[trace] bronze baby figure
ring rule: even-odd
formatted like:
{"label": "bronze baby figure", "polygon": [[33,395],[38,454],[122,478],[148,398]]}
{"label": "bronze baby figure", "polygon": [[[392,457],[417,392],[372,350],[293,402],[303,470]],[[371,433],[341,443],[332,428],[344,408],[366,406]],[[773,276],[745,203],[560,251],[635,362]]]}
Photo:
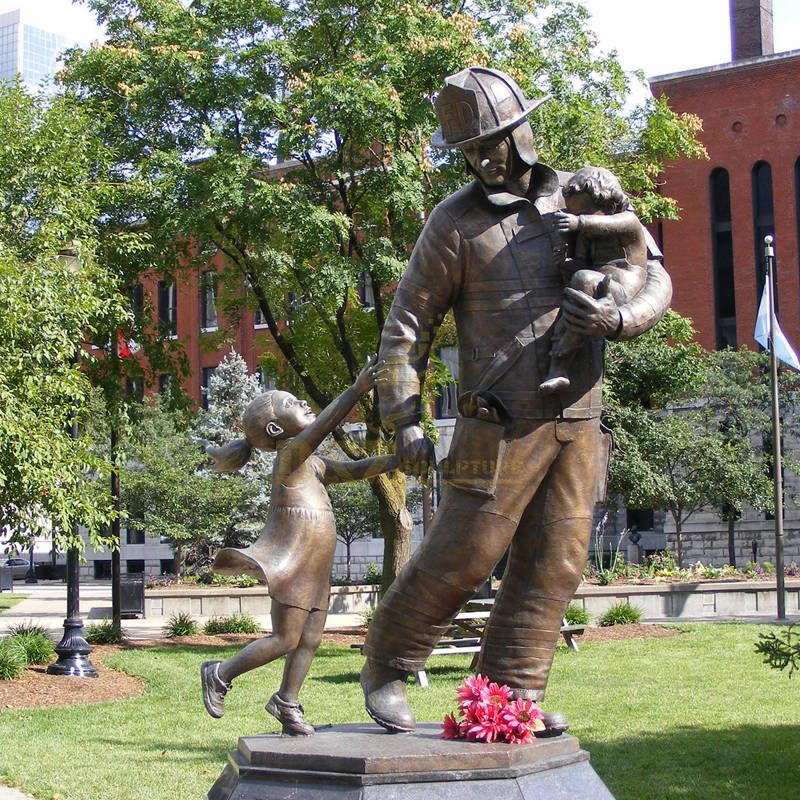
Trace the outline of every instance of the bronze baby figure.
{"label": "bronze baby figure", "polygon": [[[569,281],[568,285],[596,298],[609,294],[619,307],[634,298],[645,285],[647,274],[647,247],[644,230],[615,175],[602,167],[584,167],[570,177],[562,191],[567,212],[556,212],[556,227],[562,235],[575,238],[570,243],[570,257],[562,264],[562,272]],[[569,359],[586,337],[569,330],[560,316],[553,332],[549,373],[538,389],[545,394],[566,391],[571,385],[568,371]]]}
{"label": "bronze baby figure", "polygon": [[244,414],[245,439],[237,439],[222,448],[208,448],[217,471],[231,472],[240,469],[249,459],[253,448],[277,451],[272,478],[272,495],[267,522],[255,543],[246,549],[224,548],[215,556],[214,571],[229,575],[249,574],[267,585],[271,600],[272,634],[251,643],[226,661],[205,661],[201,667],[203,698],[208,714],[219,719],[223,714],[223,699],[237,676],[286,655],[282,684],[266,705],[266,710],[281,722],[284,735],[312,735],[315,729],[305,721],[298,695],[322,636],[328,608],[331,570],[336,541],[334,516],[326,488],[329,483],[367,479],[396,468],[395,456],[379,456],[351,462],[334,461],[314,454],[314,450],[349,414],[359,397],[373,388],[377,368],[376,359],[370,358],[354,383],[316,417],[307,403],[284,391],[267,391],[251,402]]}

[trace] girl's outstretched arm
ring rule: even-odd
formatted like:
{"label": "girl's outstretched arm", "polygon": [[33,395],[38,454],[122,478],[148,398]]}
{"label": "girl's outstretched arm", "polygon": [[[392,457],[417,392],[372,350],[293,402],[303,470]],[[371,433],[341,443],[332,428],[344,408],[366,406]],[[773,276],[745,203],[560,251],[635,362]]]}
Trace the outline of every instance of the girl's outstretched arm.
{"label": "girl's outstretched arm", "polygon": [[355,405],[359,397],[373,388],[378,367],[377,359],[373,356],[369,358],[354,384],[343,392],[323,410],[311,424],[294,437],[284,448],[281,459],[285,465],[284,469],[288,472],[292,471],[308,458],[321,443],[347,416]]}
{"label": "girl's outstretched arm", "polygon": [[320,457],[319,460],[323,466],[321,477],[324,484],[348,482],[368,479],[383,473],[397,469],[396,455],[392,454],[346,462]]}

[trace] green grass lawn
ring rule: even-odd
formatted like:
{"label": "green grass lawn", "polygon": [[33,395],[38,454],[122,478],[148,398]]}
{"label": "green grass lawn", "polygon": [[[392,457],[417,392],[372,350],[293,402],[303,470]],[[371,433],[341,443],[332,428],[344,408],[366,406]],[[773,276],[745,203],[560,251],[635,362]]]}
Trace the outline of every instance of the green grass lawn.
{"label": "green grass lawn", "polygon": [[[752,646],[763,627],[742,624],[684,625],[680,637],[585,644],[578,655],[560,647],[555,660],[546,707],[566,711],[583,748],[590,752],[593,765],[618,800],[694,799],[699,800],[781,800],[800,796],[800,681],[762,665]],[[176,648],[122,651],[106,663],[143,678],[150,688],[144,697],[104,704],[24,711],[0,711],[0,778],[12,785],[20,785],[41,800],[200,800],[215,780],[239,735],[276,731],[277,725],[262,707],[278,684],[281,666],[276,664],[239,678],[226,701],[226,717],[216,721],[206,715],[199,696],[198,666],[204,659],[225,657],[233,648]],[[316,724],[366,720],[357,678],[362,658],[344,646],[323,646],[302,694],[307,718]],[[438,720],[454,706],[454,688],[466,672],[468,657],[439,657],[429,662],[430,689],[410,688],[411,703],[419,720]]]}
{"label": "green grass lawn", "polygon": [[0,614],[9,609],[26,598],[26,595],[18,594],[0,594]]}

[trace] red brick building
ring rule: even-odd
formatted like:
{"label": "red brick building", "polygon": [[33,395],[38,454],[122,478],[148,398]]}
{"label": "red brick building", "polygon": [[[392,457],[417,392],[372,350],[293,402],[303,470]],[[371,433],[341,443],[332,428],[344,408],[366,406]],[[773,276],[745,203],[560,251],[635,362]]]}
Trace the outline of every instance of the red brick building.
{"label": "red brick building", "polygon": [[731,0],[732,62],[653,78],[650,85],[655,96],[666,95],[674,111],[694,113],[703,119],[701,139],[709,153],[709,161],[682,160],[668,165],[664,177],[664,193],[678,200],[682,220],[662,223],[659,234],[674,286],[673,308],[694,319],[700,341],[706,348],[752,344],[755,318],[763,283],[763,235],[775,235],[778,278],[779,315],[784,332],[796,346],[800,341],[800,262],[798,258],[800,174],[800,51],[772,54],[772,0]]}

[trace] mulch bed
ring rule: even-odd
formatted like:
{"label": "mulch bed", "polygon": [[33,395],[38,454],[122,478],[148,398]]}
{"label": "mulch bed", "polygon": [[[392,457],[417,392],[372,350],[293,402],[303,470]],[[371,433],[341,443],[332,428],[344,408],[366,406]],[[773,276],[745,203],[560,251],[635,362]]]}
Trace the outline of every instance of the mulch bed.
{"label": "mulch bed", "polygon": [[[147,687],[141,680],[105,666],[103,662],[106,657],[122,649],[141,649],[176,646],[212,646],[243,645],[260,637],[256,634],[226,634],[222,635],[200,635],[170,639],[129,640],[122,646],[95,646],[89,658],[100,674],[97,678],[80,678],[48,675],[45,666],[30,667],[19,680],[0,681],[0,710],[49,707],[104,702],[143,695]],[[588,628],[578,642],[583,643],[673,636],[679,634],[679,630],[655,625],[632,624],[603,628]],[[359,627],[325,633],[323,641],[346,646],[363,641],[366,629]]]}

